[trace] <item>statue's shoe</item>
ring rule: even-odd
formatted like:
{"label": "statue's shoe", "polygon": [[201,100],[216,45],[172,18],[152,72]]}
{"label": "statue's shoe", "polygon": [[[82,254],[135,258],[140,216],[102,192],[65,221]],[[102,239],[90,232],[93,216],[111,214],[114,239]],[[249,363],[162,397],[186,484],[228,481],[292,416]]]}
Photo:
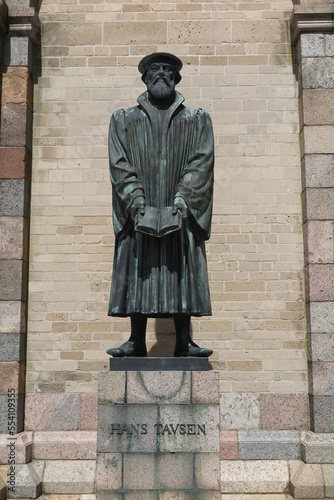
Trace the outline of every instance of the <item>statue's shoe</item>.
{"label": "statue's shoe", "polygon": [[205,347],[202,348],[193,343],[189,343],[188,346],[188,357],[208,357],[212,355],[213,354],[213,350],[209,348],[205,348]]}
{"label": "statue's shoe", "polygon": [[213,350],[209,348],[202,348],[200,347],[191,340],[188,343],[188,347],[187,352],[174,352],[174,357],[208,357],[212,355],[213,354]]}
{"label": "statue's shoe", "polygon": [[107,353],[108,354],[114,357],[128,357],[132,356],[145,357],[147,356],[147,351],[145,346],[143,346],[140,350],[138,347],[136,349],[134,345],[134,342],[130,341],[127,341],[117,348],[111,348],[106,351]]}

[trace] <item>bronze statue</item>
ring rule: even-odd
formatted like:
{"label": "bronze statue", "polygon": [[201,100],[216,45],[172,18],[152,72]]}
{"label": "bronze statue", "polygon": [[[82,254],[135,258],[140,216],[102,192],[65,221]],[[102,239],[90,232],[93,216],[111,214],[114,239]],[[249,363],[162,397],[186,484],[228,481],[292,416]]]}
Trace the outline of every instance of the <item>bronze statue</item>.
{"label": "bronze statue", "polygon": [[174,356],[186,356],[209,357],[212,353],[211,349],[198,347],[192,340],[189,333],[191,316],[211,315],[211,309],[204,241],[210,237],[212,209],[214,152],[213,132],[210,116],[202,109],[194,110],[183,105],[184,97],[174,89],[181,79],[182,61],[172,54],[160,52],[151,54],[142,59],[138,67],[148,90],[138,97],[138,106],[116,111],[111,118],[109,132],[110,175],[113,191],[113,224],[116,237],[109,311],[110,316],[131,316],[131,334],[129,340],[118,348],[110,349],[106,352],[114,357],[129,356],[146,356],[146,326],[148,317],[173,317],[176,331],[176,342]]}

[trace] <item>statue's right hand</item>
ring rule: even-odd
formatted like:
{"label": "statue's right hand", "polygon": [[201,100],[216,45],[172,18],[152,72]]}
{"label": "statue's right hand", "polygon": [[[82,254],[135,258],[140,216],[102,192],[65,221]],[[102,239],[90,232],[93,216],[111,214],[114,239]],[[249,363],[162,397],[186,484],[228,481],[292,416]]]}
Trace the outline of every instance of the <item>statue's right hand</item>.
{"label": "statue's right hand", "polygon": [[136,197],[132,204],[130,211],[130,215],[132,220],[135,220],[135,217],[138,212],[139,211],[141,215],[144,215],[145,213],[145,207],[146,203],[145,202],[145,198],[142,196]]}

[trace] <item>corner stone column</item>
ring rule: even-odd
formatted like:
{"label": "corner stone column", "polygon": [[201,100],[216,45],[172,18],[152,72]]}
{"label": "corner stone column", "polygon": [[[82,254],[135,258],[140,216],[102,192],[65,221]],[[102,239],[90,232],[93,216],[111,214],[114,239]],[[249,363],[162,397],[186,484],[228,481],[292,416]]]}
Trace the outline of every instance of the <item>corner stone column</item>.
{"label": "corner stone column", "polygon": [[[9,433],[8,425],[10,420],[12,432],[17,433],[23,431],[25,362],[26,350],[26,315],[28,267],[28,247],[32,129],[32,57],[33,45],[38,43],[38,27],[37,16],[34,8],[14,5],[8,0],[8,11],[4,0],[0,0],[0,29],[2,33],[2,42],[0,46],[1,80],[1,121],[0,144],[0,433]],[[9,412],[8,394],[11,394],[11,411],[15,407],[15,412]]]}
{"label": "corner stone column", "polygon": [[311,430],[317,433],[334,433],[334,220],[334,71],[334,4],[301,1],[299,5],[295,5],[291,21],[292,41],[296,49],[296,66],[299,84],[300,130],[302,163],[304,239],[308,346],[310,407],[311,415]]}

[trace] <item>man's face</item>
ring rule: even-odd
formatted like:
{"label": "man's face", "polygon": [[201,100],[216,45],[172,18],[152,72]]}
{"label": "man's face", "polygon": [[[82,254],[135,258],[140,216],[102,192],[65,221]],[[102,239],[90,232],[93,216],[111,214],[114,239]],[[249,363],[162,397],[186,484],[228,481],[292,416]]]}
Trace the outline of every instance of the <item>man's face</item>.
{"label": "man's face", "polygon": [[147,71],[146,78],[146,82],[148,91],[153,98],[160,100],[166,100],[171,98],[174,92],[175,86],[175,80],[174,82],[175,73],[173,68],[170,64],[162,62],[155,62],[150,65]]}

